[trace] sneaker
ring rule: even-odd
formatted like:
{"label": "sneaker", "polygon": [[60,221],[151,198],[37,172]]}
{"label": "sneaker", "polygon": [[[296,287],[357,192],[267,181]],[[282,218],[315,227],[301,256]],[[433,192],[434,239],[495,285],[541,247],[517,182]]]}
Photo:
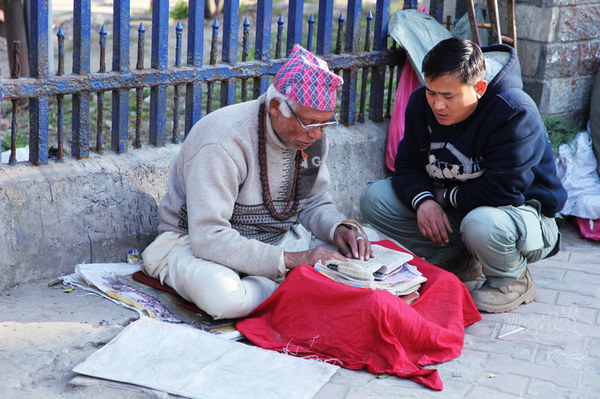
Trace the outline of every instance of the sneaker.
{"label": "sneaker", "polygon": [[496,288],[491,287],[486,283],[478,290],[472,293],[473,300],[478,310],[486,312],[495,313],[507,312],[513,310],[523,303],[526,304],[534,300],[537,295],[537,288],[527,267],[521,278],[513,281],[510,284]]}

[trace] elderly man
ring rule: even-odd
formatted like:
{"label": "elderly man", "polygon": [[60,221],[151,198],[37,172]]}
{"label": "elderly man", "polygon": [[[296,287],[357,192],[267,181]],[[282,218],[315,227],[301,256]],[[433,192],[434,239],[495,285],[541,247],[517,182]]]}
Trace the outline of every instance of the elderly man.
{"label": "elderly man", "polygon": [[195,124],[182,146],[168,179],[168,189],[159,206],[159,236],[144,252],[142,269],[149,275],[159,279],[215,318],[237,318],[247,315],[270,295],[286,272],[302,264],[314,264],[320,259],[371,258],[370,242],[362,234],[362,228],[354,221],[348,220],[337,210],[328,193],[329,175],[326,167],[327,143],[323,130],[338,123],[334,116],[337,89],[343,79],[329,71],[326,63],[301,47],[296,45],[266,93],[256,100],[223,108],[208,115]]}
{"label": "elderly man", "polygon": [[397,240],[417,255],[454,272],[464,281],[473,280],[484,272],[486,283],[471,294],[479,310],[490,312],[506,312],[534,299],[538,291],[527,268],[528,264],[552,255],[558,251],[560,236],[554,217],[562,208],[566,199],[566,193],[557,176],[549,139],[535,104],[523,90],[518,59],[513,49],[503,44],[484,48],[488,63],[488,74],[486,78],[486,61],[480,47],[470,42],[452,38],[440,42],[426,55],[422,67],[426,84],[411,95],[406,111],[405,138],[400,142],[395,162],[395,175],[389,180],[375,182],[366,188],[361,198],[361,211],[365,220]]}

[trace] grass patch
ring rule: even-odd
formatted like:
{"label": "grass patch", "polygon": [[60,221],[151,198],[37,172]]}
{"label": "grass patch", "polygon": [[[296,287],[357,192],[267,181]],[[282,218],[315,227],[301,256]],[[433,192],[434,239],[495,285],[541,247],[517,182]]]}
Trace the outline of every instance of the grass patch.
{"label": "grass patch", "polygon": [[175,20],[182,20],[187,18],[189,10],[187,1],[179,1],[174,5],[172,9],[169,13],[170,18],[174,19]]}
{"label": "grass patch", "polygon": [[[25,147],[28,143],[27,136],[25,132],[21,131],[17,133],[17,148],[21,147]],[[1,141],[1,145],[2,151],[7,151],[11,149],[11,135],[9,134],[3,137]]]}
{"label": "grass patch", "polygon": [[552,150],[556,156],[558,153],[558,147],[562,144],[572,141],[581,130],[575,123],[564,118],[558,116],[546,115],[542,115],[542,119],[548,132],[548,135],[552,145]]}

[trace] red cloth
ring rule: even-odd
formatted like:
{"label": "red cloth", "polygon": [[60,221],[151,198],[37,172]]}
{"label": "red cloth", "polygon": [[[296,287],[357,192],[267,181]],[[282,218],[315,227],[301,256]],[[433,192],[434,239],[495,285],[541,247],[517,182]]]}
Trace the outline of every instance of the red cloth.
{"label": "red cloth", "polygon": [[[443,385],[436,369],[426,369],[422,366],[458,358],[462,349],[464,337],[464,327],[481,320],[467,289],[457,277],[419,258],[415,258],[412,262],[428,279],[420,289],[421,296],[411,305],[387,291],[356,288],[335,282],[323,276],[308,265],[301,266],[290,272],[278,289],[245,319],[235,324],[240,332],[258,346],[300,356],[316,356],[322,360],[332,361],[337,358],[341,366],[350,369],[360,369],[365,368],[374,374],[393,374],[411,379],[435,390],[441,390]],[[386,240],[378,243],[389,248],[401,250],[391,242]]]}

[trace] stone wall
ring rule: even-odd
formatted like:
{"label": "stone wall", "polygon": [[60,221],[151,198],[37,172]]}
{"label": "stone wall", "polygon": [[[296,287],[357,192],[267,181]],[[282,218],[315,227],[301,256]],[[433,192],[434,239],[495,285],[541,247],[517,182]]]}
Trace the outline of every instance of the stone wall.
{"label": "stone wall", "polygon": [[[576,122],[580,127],[584,127],[588,119],[593,78],[600,64],[600,0],[516,0],[516,6],[518,49],[525,89],[537,103],[542,114],[563,116]],[[500,4],[501,10],[506,6]]]}
{"label": "stone wall", "polygon": [[[170,144],[160,148],[149,147],[119,155],[109,154],[101,156],[94,154],[83,160],[68,159],[61,164],[51,160],[48,165],[36,167],[24,162],[11,166],[4,164],[0,166],[0,268],[0,290],[26,281],[39,280],[52,280],[61,275],[73,273],[75,265],[80,263],[121,262],[125,260],[127,251],[134,248],[142,249],[157,236],[158,219],[157,206],[166,190],[166,181],[173,161],[181,146]],[[339,209],[349,217],[360,219],[358,203],[361,192],[368,181],[386,177],[389,173],[384,165],[387,124],[366,123],[350,127],[337,126],[329,132],[330,150],[328,163],[332,180],[330,192]]]}

